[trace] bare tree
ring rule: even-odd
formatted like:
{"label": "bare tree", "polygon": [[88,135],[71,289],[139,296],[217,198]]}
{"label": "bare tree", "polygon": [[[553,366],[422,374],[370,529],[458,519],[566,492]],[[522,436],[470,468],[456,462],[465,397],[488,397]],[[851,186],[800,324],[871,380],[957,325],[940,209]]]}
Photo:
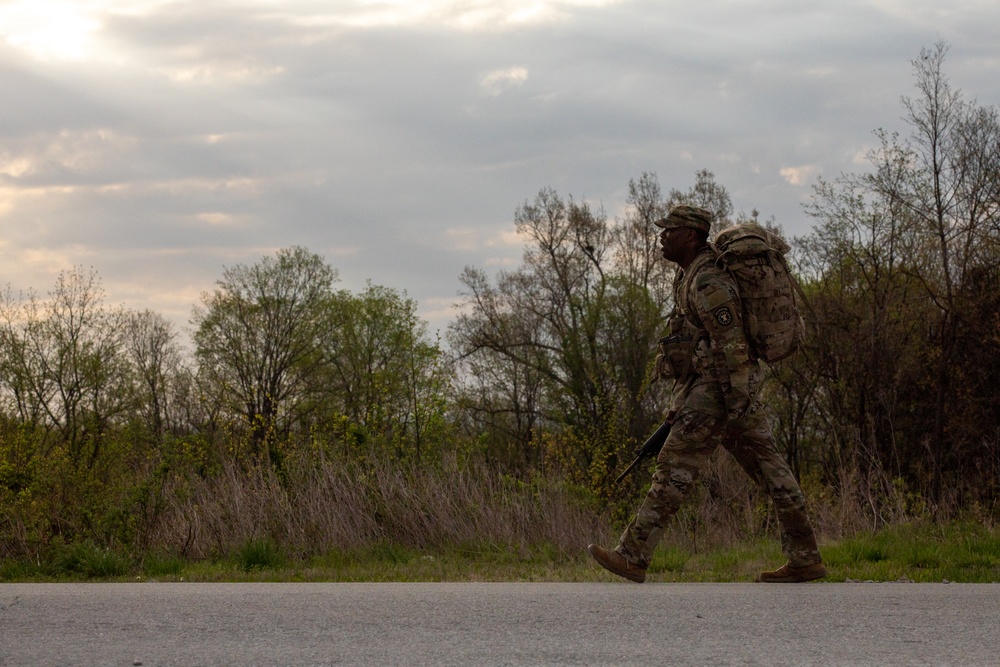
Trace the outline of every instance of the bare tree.
{"label": "bare tree", "polygon": [[[962,285],[970,271],[980,264],[983,249],[997,246],[995,238],[990,238],[1000,212],[1000,186],[996,179],[1000,157],[1000,130],[995,109],[984,109],[962,100],[962,92],[952,88],[942,69],[948,47],[941,41],[931,49],[922,49],[919,58],[912,60],[918,96],[902,98],[911,135],[902,142],[887,140],[875,164],[876,170],[868,182],[871,190],[888,202],[900,204],[914,224],[912,255],[919,263],[911,271],[937,309],[933,342],[937,350],[933,429],[926,441],[928,454],[934,463],[933,496],[940,497],[943,469],[950,466],[948,460],[958,455],[960,447],[948,447],[949,403],[954,391],[956,356],[968,316],[976,311],[973,303],[965,299]],[[902,178],[897,177],[899,164],[905,165]]]}
{"label": "bare tree", "polygon": [[966,417],[973,414],[964,383],[981,376],[968,365],[972,352],[996,346],[982,331],[983,306],[997,272],[1000,153],[1000,126],[995,109],[963,101],[961,92],[952,88],[942,69],[948,47],[940,42],[912,61],[918,95],[901,99],[910,131],[906,136],[877,130],[881,145],[869,154],[872,171],[858,175],[845,175],[831,183],[820,180],[810,211],[820,222],[815,232],[799,244],[825,326],[813,345],[824,380],[820,413],[830,420],[828,430],[850,451],[857,442],[861,459],[893,474],[926,481],[931,497],[940,501],[947,474],[953,485],[972,472],[982,438],[968,430]]}
{"label": "bare tree", "polygon": [[711,211],[714,217],[713,229],[717,230],[732,224],[733,207],[730,196],[724,186],[716,182],[714,173],[707,169],[703,169],[696,173],[695,184],[687,191],[672,189],[668,197],[668,209],[680,204],[694,205]]}
{"label": "bare tree", "polygon": [[[650,390],[650,368],[669,302],[673,272],[661,258],[654,221],[668,213],[672,202],[663,197],[655,175],[647,173],[629,183],[628,210],[621,220],[609,221],[602,212],[546,188],[516,209],[513,223],[526,244],[520,268],[502,272],[492,281],[481,269],[467,268],[461,277],[464,287],[464,309],[448,332],[453,346],[467,363],[465,376],[479,374],[488,366],[490,375],[467,384],[466,405],[496,428],[515,434],[527,459],[541,451],[602,492],[607,492],[609,474],[634,441],[644,437],[663,418],[662,393]],[[696,189],[675,195],[678,200],[695,201],[700,194],[708,196],[727,213],[731,210],[724,188],[715,184],[710,172],[700,172]]]}
{"label": "bare tree", "polygon": [[670,299],[674,272],[672,264],[663,260],[660,253],[659,238],[660,229],[654,225],[655,221],[664,217],[668,214],[672,204],[671,200],[665,198],[655,173],[643,172],[638,180],[632,178],[629,182],[626,212],[618,224],[612,227],[613,241],[615,249],[615,263],[623,277],[630,284],[646,289],[657,303],[665,303]]}
{"label": "bare tree", "polygon": [[173,412],[170,404],[176,395],[177,383],[183,371],[182,354],[170,322],[161,315],[149,310],[129,314],[125,324],[124,346],[138,379],[136,386],[136,408],[143,413],[144,421],[155,441],[160,443],[166,430],[177,425],[170,423]]}

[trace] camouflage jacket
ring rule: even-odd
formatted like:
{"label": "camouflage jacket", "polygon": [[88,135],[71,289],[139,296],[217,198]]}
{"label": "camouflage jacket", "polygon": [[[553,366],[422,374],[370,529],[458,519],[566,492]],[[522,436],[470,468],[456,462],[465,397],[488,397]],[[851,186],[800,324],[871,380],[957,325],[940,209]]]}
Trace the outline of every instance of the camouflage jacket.
{"label": "camouflage jacket", "polygon": [[679,270],[674,285],[674,300],[679,314],[699,331],[690,366],[691,375],[675,387],[670,409],[692,408],[720,417],[738,418],[744,415],[756,397],[761,375],[759,364],[752,355],[742,322],[742,309],[736,284],[731,275],[715,263],[716,253],[711,245],[700,252],[686,270]]}

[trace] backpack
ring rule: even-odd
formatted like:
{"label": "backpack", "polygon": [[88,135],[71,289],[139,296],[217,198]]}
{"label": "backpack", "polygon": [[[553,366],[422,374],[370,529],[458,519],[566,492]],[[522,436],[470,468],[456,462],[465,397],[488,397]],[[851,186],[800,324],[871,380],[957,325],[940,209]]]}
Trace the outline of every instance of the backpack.
{"label": "backpack", "polygon": [[771,364],[787,357],[798,349],[805,336],[805,326],[796,297],[806,304],[804,293],[795,278],[791,275],[784,256],[791,249],[780,237],[753,223],[743,223],[723,230],[715,238],[714,245],[718,254],[717,264],[727,269],[736,281],[742,303],[746,336],[757,357]]}

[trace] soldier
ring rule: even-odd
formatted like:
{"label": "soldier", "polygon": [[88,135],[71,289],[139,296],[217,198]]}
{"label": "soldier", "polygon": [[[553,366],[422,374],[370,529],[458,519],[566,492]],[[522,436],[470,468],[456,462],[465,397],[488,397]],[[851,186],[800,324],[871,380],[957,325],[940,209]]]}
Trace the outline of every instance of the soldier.
{"label": "soldier", "polygon": [[760,573],[756,581],[789,583],[810,581],[827,576],[806,510],[805,498],[785,459],[777,452],[766,417],[757,396],[763,374],[744,333],[738,290],[732,276],[715,262],[716,254],[708,239],[712,214],[705,209],[684,205],[673,208],[667,217],[654,222],[662,231],[660,237],[662,256],[680,266],[674,285],[675,311],[669,321],[669,335],[661,341],[661,351],[657,359],[656,375],[675,379],[667,419],[673,426],[658,455],[651,487],[635,516],[612,551],[591,543],[587,550],[607,570],[638,583],[645,581],[647,567],[666,524],[677,512],[713,451],[720,444],[730,452],[750,477],[765,488],[774,502],[781,526],[782,549],[789,562],[776,570]]}

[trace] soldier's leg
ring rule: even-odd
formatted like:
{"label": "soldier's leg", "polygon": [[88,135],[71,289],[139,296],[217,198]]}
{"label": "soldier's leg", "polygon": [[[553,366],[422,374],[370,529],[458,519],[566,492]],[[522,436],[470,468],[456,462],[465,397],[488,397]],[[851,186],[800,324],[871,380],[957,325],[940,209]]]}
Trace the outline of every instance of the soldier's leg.
{"label": "soldier's leg", "polygon": [[718,419],[702,413],[688,410],[679,414],[669,435],[657,458],[657,462],[651,486],[635,517],[625,529],[615,550],[629,561],[642,567],[647,567],[669,521],[676,513],[696,481],[709,456],[722,437]]}
{"label": "soldier's leg", "polygon": [[781,527],[782,549],[792,567],[804,567],[821,562],[815,534],[807,513],[805,497],[788,464],[777,450],[768,424],[761,411],[754,411],[745,418],[745,427],[737,436],[728,438],[724,445],[750,476],[767,490],[775,506]]}

